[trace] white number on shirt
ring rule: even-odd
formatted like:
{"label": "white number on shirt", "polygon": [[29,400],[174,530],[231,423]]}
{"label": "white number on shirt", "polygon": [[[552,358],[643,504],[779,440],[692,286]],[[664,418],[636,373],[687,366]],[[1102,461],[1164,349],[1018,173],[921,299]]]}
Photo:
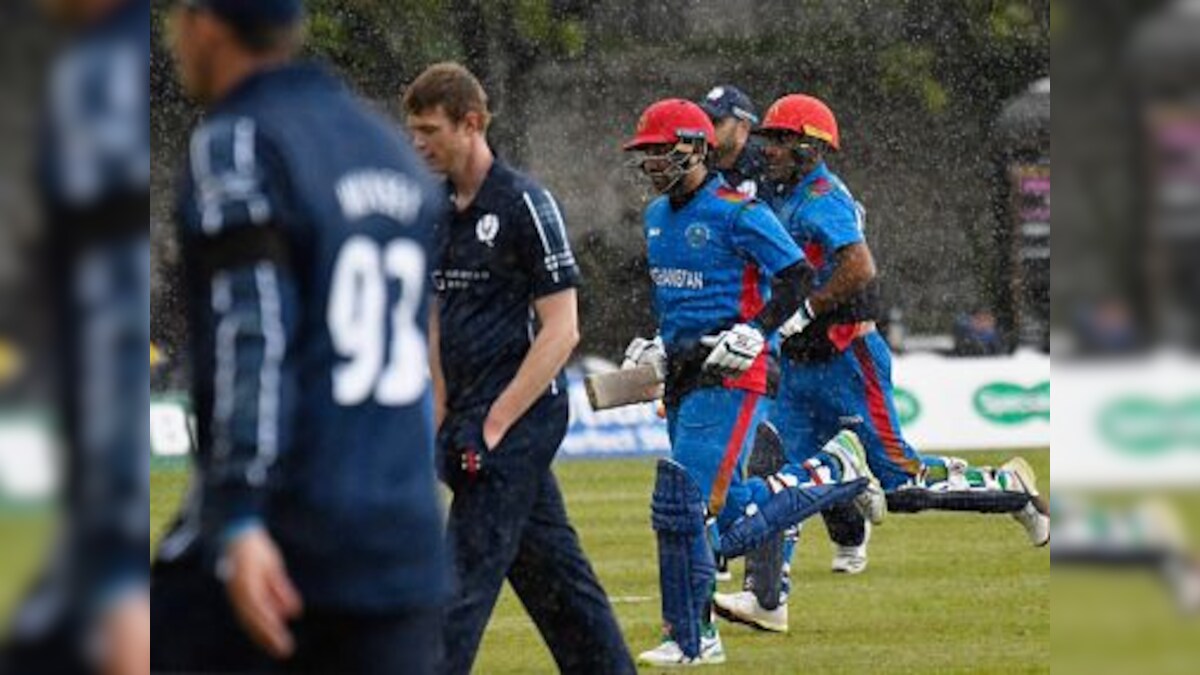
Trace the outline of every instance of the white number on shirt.
{"label": "white number on shirt", "polygon": [[[335,366],[333,374],[333,398],[339,405],[349,406],[361,404],[372,396],[379,405],[402,406],[415,402],[425,391],[428,378],[427,348],[424,333],[417,324],[417,312],[423,291],[426,264],[424,252],[416,242],[404,239],[393,240],[382,247],[369,237],[355,236],[346,241],[336,259],[327,314],[327,321],[335,350],[348,361]],[[400,280],[400,297],[388,311],[387,279]],[[391,342],[388,346],[385,320],[391,323]]]}

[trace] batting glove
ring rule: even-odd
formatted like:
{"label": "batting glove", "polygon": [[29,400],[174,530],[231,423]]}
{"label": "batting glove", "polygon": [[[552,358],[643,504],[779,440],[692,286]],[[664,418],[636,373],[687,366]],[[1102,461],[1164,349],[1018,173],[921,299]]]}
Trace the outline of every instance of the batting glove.
{"label": "batting glove", "polygon": [[738,324],[715,336],[706,336],[701,339],[702,344],[713,349],[704,363],[704,368],[732,377],[743,374],[750,368],[765,347],[765,339],[760,330],[748,324]]}
{"label": "batting glove", "polygon": [[800,334],[815,320],[815,314],[812,309],[810,302],[806,298],[799,308],[780,328],[780,336],[784,339]]}
{"label": "batting glove", "polygon": [[648,365],[653,366],[660,375],[665,374],[667,357],[661,337],[656,335],[652,340],[639,337],[633,339],[626,349],[622,369],[628,369]]}

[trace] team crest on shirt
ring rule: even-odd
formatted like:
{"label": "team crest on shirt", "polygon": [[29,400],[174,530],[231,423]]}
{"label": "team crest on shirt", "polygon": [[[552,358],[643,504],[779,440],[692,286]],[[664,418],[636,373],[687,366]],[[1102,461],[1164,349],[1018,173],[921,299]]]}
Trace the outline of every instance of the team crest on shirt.
{"label": "team crest on shirt", "polygon": [[687,228],[685,232],[686,241],[693,248],[702,248],[708,243],[709,237],[709,231],[707,227],[698,223],[694,223]]}
{"label": "team crest on shirt", "polygon": [[480,218],[476,225],[476,234],[479,241],[489,247],[493,247],[495,239],[499,232],[500,224],[498,216],[494,214],[489,213]]}

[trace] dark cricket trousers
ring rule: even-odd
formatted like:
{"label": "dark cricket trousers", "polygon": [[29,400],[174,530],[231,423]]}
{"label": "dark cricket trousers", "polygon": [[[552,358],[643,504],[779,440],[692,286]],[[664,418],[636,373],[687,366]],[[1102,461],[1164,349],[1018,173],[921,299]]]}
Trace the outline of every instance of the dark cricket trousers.
{"label": "dark cricket trousers", "polygon": [[567,428],[567,394],[544,396],[510,431],[497,448],[482,453],[482,426],[486,408],[449,416],[438,435],[444,480],[455,493],[449,516],[449,535],[457,572],[456,592],[447,609],[443,673],[458,675],[469,673],[487,624],[506,577],[542,635],[562,673],[633,673],[635,668],[606,595],[583,552],[569,520],[551,464]]}
{"label": "dark cricket trousers", "polygon": [[153,626],[150,663],[153,673],[231,673],[339,675],[433,675],[440,660],[441,610],[434,607],[413,608],[386,614],[374,614],[305,606],[304,614],[290,625],[298,651],[288,661],[275,661],[253,644],[238,622],[223,585],[201,560],[202,556],[190,554],[169,563],[156,563],[152,576],[151,605]]}

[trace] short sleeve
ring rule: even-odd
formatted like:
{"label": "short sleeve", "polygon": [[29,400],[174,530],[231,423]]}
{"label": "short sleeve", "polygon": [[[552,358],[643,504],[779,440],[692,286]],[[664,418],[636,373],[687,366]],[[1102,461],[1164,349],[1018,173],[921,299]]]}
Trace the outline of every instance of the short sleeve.
{"label": "short sleeve", "polygon": [[751,202],[740,211],[733,233],[735,246],[743,255],[757,263],[769,276],[773,276],[805,259],[803,252],[770,209],[756,202]]}
{"label": "short sleeve", "polygon": [[809,207],[803,215],[818,240],[827,251],[837,251],[847,246],[863,242],[864,240],[862,211],[853,200],[844,200],[835,198],[831,195],[819,199]]}
{"label": "short sleeve", "polygon": [[544,189],[536,188],[524,191],[513,215],[518,235],[519,256],[531,276],[534,298],[541,298],[567,289],[579,287],[581,276],[570,245],[560,208],[550,193]]}

